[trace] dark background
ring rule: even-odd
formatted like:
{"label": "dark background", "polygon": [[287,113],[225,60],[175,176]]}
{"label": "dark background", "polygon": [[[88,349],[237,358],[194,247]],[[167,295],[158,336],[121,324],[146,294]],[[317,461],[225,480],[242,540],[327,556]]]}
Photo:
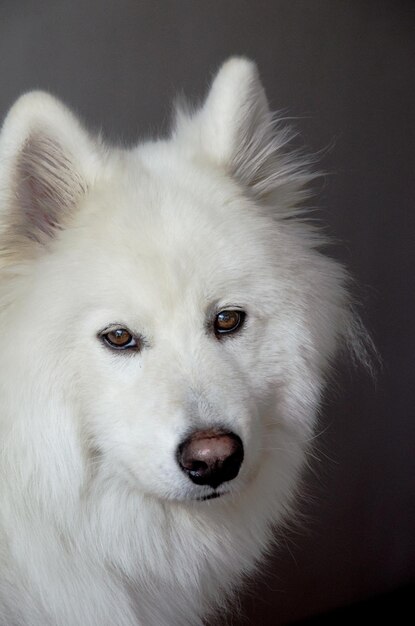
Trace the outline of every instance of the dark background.
{"label": "dark background", "polygon": [[[399,595],[390,596],[397,622],[397,608],[415,575],[414,519],[414,343],[413,318],[415,287],[413,278],[415,230],[414,183],[414,124],[415,4],[409,1],[355,0],[89,0],[48,1],[0,0],[0,112],[3,116],[18,94],[33,88],[49,89],[77,111],[92,128],[103,131],[105,137],[128,143],[167,130],[171,99],[179,90],[194,98],[201,98],[215,69],[230,54],[243,54],[257,61],[272,107],[292,117],[311,151],[328,148],[322,156],[321,167],[330,173],[318,196],[319,213],[337,242],[331,253],[344,260],[359,283],[365,319],[385,363],[374,385],[366,375],[346,371],[339,376],[336,392],[327,399],[316,442],[320,461],[315,464],[317,477],[311,476],[302,508],[306,520],[286,534],[282,544],[240,601],[243,618],[233,618],[232,624],[280,625],[399,589]],[[370,605],[383,612],[382,600]]]}

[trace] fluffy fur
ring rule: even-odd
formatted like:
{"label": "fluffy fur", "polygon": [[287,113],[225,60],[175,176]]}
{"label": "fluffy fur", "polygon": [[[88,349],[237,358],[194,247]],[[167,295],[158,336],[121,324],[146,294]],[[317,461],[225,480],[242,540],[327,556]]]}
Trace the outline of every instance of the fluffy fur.
{"label": "fluffy fur", "polygon": [[[0,335],[0,624],[10,626],[196,626],[227,597],[238,580],[250,573],[272,538],[272,527],[284,518],[296,487],[329,368],[339,348],[349,343],[361,352],[349,306],[344,269],[318,251],[319,237],[296,216],[310,177],[304,162],[286,152],[289,136],[272,117],[254,62],[234,57],[221,67],[201,108],[193,112],[178,108],[172,137],[126,150],[110,148],[91,136],[62,104],[48,94],[35,92],[22,96],[7,115],[0,138]],[[200,502],[212,488],[193,484],[178,466],[175,451],[189,430],[219,425],[240,435],[246,454],[238,478],[219,487],[220,498]],[[98,333],[116,322],[144,337],[140,353],[115,353],[103,345]],[[236,335],[219,341],[210,329],[213,311],[238,306],[247,312],[245,327]]]}

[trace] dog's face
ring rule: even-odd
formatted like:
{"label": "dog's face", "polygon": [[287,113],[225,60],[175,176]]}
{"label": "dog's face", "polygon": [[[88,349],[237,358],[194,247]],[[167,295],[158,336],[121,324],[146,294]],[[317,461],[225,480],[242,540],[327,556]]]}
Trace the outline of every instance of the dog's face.
{"label": "dog's face", "polygon": [[[93,474],[105,471],[143,492],[167,500],[200,501],[219,496],[221,501],[245,491],[258,480],[269,485],[269,495],[290,491],[303,459],[304,449],[313,425],[325,373],[336,346],[344,318],[341,268],[314,250],[313,239],[284,215],[298,199],[304,175],[277,153],[262,90],[250,64],[236,60],[221,70],[201,113],[179,119],[175,136],[170,141],[147,144],[133,150],[108,153],[90,139],[63,107],[45,95],[28,95],[12,113],[3,140],[10,164],[6,184],[12,186],[14,218],[5,220],[4,237],[19,285],[13,316],[18,347],[39,362],[39,380],[50,380],[50,403],[60,394],[69,409],[85,459]],[[281,212],[280,219],[266,206],[272,201]],[[279,164],[285,174],[268,171]]]}

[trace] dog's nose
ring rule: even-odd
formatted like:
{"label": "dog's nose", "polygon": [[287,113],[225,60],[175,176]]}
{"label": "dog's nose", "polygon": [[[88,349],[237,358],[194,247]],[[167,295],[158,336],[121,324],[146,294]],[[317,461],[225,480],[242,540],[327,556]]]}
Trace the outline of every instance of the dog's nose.
{"label": "dog's nose", "polygon": [[178,446],[177,459],[181,468],[193,482],[199,485],[208,485],[215,489],[222,483],[234,479],[238,474],[244,456],[242,440],[235,434],[228,431],[210,430],[196,431]]}

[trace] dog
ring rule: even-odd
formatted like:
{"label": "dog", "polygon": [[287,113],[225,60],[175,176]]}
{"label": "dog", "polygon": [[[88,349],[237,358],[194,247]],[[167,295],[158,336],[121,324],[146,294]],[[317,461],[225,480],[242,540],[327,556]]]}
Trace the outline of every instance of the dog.
{"label": "dog", "polygon": [[111,147],[89,133],[66,107],[46,92],[23,94],[7,115],[0,136],[0,447],[0,623],[4,626],[199,626],[231,597],[241,580],[253,572],[274,539],[274,530],[290,513],[324,389],[337,354],[344,349],[365,360],[364,333],[352,309],[346,269],[320,251],[322,237],[307,222],[303,209],[312,175],[307,159],[289,151],[291,135],[272,114],[254,62],[237,56],[222,64],[200,108],[178,104],[170,137],[126,149]]}

